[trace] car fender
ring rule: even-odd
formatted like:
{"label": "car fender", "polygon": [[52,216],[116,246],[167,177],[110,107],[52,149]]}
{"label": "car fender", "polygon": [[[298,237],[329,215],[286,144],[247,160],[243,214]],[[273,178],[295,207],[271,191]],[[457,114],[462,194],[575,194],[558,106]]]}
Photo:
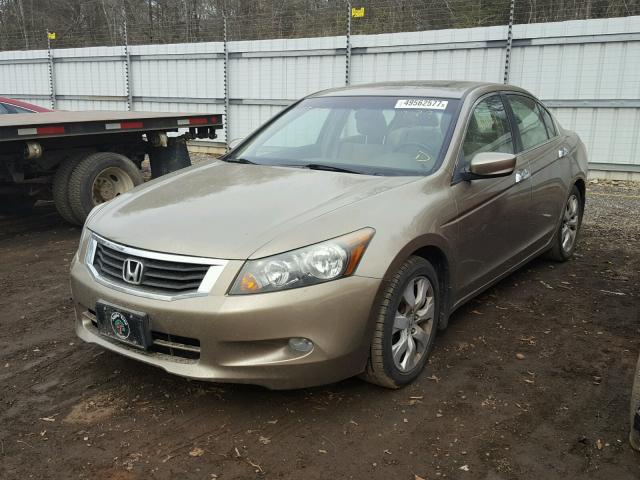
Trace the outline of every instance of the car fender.
{"label": "car fender", "polygon": [[413,239],[402,248],[398,252],[389,264],[383,276],[370,311],[370,317],[368,333],[366,341],[369,345],[371,341],[378,313],[379,307],[383,300],[384,294],[392,278],[401,266],[409,257],[418,252],[434,248],[440,251],[445,260],[444,277],[441,281],[441,302],[438,323],[440,330],[447,327],[452,297],[451,295],[453,254],[449,242],[444,236],[434,233],[428,233],[420,236]]}

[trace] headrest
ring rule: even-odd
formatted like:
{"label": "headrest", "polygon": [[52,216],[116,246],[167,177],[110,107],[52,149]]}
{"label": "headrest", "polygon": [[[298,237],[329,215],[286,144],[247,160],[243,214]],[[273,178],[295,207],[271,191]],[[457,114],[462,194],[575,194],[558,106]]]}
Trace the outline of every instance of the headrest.
{"label": "headrest", "polygon": [[387,126],[386,120],[381,110],[367,109],[362,109],[355,112],[355,116],[357,131],[362,135],[369,137],[373,137],[382,139],[386,134]]}

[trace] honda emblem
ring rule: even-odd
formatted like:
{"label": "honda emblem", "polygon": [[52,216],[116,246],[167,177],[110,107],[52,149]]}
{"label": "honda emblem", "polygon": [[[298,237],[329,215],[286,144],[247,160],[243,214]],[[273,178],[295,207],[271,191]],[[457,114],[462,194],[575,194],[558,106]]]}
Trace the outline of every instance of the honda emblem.
{"label": "honda emblem", "polygon": [[122,276],[125,281],[130,284],[139,285],[142,281],[144,266],[142,262],[129,258],[124,261],[122,272]]}

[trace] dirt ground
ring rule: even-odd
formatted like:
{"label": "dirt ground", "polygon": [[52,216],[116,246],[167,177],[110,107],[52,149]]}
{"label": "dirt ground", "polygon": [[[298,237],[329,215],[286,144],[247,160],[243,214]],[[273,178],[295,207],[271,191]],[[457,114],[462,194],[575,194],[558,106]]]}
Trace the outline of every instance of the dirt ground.
{"label": "dirt ground", "polygon": [[536,479],[589,479],[620,480],[640,478],[640,455],[627,446],[629,401],[633,371],[640,344],[640,184],[589,184],[587,214],[576,257],[563,265],[537,259],[454,314],[449,329],[439,337],[427,370],[415,384],[399,391],[384,390],[355,379],[324,387],[280,393],[250,386],[224,385],[188,381],[80,342],[74,335],[67,272],[81,232],[61,221],[51,204],[40,205],[32,216],[20,219],[0,217],[0,479],[259,479]]}

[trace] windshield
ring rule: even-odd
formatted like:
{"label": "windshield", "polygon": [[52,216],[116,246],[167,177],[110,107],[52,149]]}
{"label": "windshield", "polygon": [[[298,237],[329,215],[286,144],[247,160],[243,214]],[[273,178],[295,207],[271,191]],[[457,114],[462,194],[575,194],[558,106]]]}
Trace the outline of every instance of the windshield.
{"label": "windshield", "polygon": [[233,151],[225,160],[259,164],[333,169],[337,171],[347,170],[356,173],[383,175],[429,175],[439,167],[446,148],[445,142],[458,106],[458,100],[440,98],[372,96],[344,97],[335,96],[310,98],[304,100],[271,123],[242,146]]}

